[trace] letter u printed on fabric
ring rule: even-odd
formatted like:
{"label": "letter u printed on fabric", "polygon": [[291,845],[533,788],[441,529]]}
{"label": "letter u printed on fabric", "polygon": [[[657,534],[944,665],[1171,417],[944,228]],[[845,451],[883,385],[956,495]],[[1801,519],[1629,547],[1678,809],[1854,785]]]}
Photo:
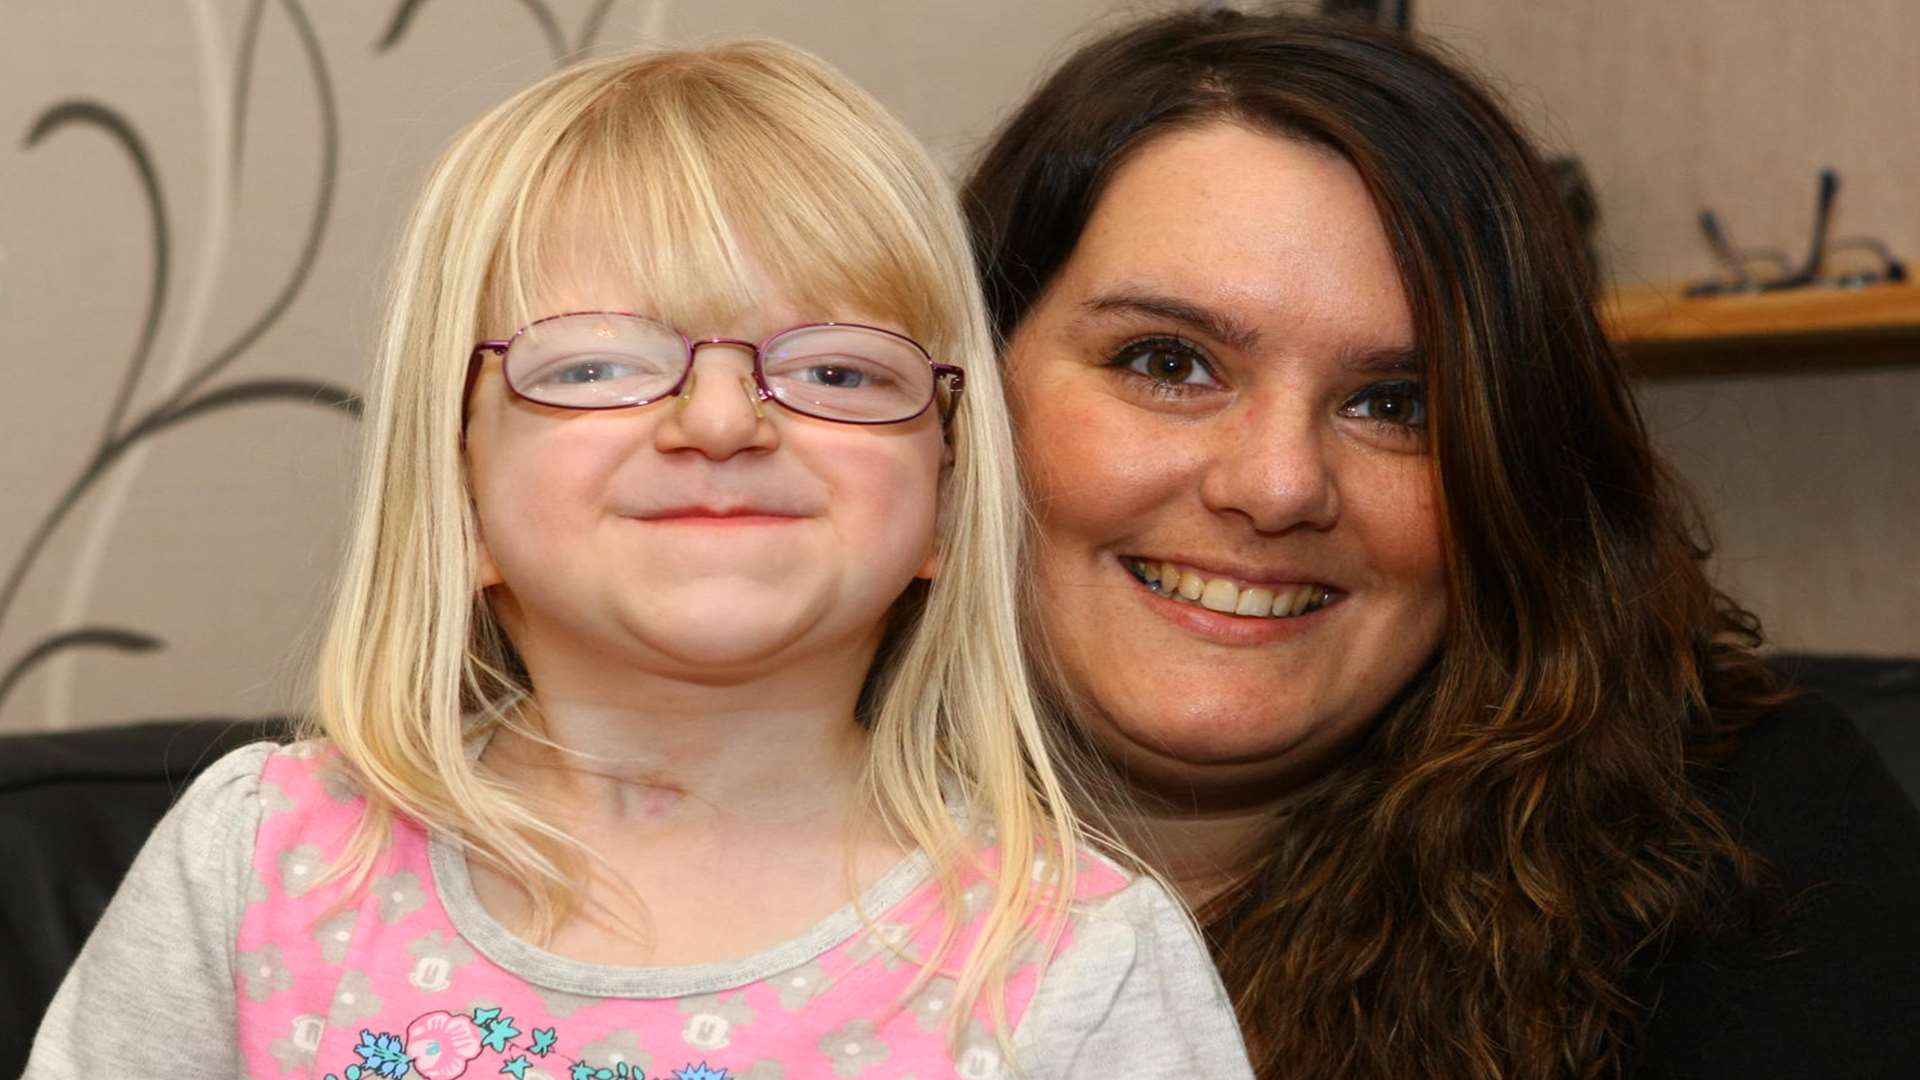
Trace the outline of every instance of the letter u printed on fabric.
{"label": "letter u printed on fabric", "polygon": [[[445,911],[435,884],[426,833],[413,822],[398,823],[386,855],[361,895],[345,897],[345,884],[329,876],[365,804],[337,753],[315,742],[286,747],[268,760],[261,782],[262,815],[236,956],[235,987],[240,1048],[253,1080],[305,1077],[328,1080],[437,1080],[504,1075],[519,1080],[784,1080],[815,1077],[985,1080],[1012,1075],[981,1014],[971,1021],[957,1053],[949,1053],[945,1027],[955,984],[949,970],[903,998],[940,926],[937,885],[929,881],[853,936],[805,962],[769,977],[698,996],[633,999],[577,996],[540,986],[497,965],[462,939]],[[1007,981],[1007,1022],[1017,1024],[1037,985],[1030,956]],[[1091,866],[1082,894],[1119,887],[1118,874]],[[959,941],[964,948],[978,930],[970,922]],[[986,886],[977,883],[969,897],[982,900]]]}

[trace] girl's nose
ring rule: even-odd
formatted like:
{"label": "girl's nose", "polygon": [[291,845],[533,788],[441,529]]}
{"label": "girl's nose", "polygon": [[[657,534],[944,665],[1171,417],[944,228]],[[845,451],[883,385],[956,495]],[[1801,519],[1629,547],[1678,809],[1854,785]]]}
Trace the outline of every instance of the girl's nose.
{"label": "girl's nose", "polygon": [[1326,529],[1338,519],[1341,499],[1334,461],[1339,449],[1329,444],[1333,434],[1297,402],[1247,402],[1215,428],[1212,453],[1200,483],[1200,500],[1213,512],[1243,518],[1259,533],[1278,534],[1299,527]]}
{"label": "girl's nose", "polygon": [[[661,451],[692,450],[719,461],[746,450],[766,450],[778,445],[778,432],[768,413],[774,406],[769,402],[762,402],[753,375],[753,353],[750,343],[718,341],[695,344],[695,361],[677,398],[665,406],[669,411],[656,430],[656,444]],[[709,352],[702,363],[701,349]]]}

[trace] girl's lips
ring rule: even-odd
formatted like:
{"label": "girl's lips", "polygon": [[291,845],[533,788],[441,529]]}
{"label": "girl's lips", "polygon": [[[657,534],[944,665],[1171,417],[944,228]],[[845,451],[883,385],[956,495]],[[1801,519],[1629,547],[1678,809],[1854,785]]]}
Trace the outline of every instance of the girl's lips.
{"label": "girl's lips", "polygon": [[761,513],[732,513],[728,514],[678,514],[662,516],[653,516],[637,519],[648,524],[701,526],[718,528],[790,524],[807,520],[801,516]]}
{"label": "girl's lips", "polygon": [[716,507],[697,505],[683,505],[648,510],[629,516],[634,520],[647,524],[688,525],[712,527],[757,526],[794,523],[806,520],[809,515],[794,512],[788,508],[751,505]]}

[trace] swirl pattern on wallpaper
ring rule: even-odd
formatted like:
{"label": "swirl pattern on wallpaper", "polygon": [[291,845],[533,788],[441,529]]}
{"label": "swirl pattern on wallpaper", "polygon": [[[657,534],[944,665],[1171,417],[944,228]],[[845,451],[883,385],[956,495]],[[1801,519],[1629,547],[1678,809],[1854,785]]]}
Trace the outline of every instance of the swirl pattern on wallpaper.
{"label": "swirl pattern on wallpaper", "polygon": [[[232,370],[284,316],[309,282],[332,219],[340,165],[341,123],[334,77],[306,5],[299,0],[279,0],[274,4],[297,40],[319,114],[316,192],[285,279],[232,339],[200,356],[172,384],[149,389],[150,360],[169,299],[174,253],[173,228],[164,186],[145,138],[123,112],[110,103],[81,98],[56,101],[40,111],[21,142],[30,151],[54,139],[94,134],[110,140],[130,168],[146,212],[151,259],[143,321],[93,445],[80,469],[39,516],[22,547],[8,560],[0,586],[0,626],[13,614],[23,587],[43,561],[54,538],[88,496],[127,464],[133,451],[179,426],[237,409],[272,404],[322,409],[350,421],[359,419],[362,402],[353,390],[329,381],[288,375],[233,377]],[[48,661],[76,650],[107,650],[135,655],[165,650],[166,641],[138,627],[84,621],[78,625],[56,625],[37,633],[17,655],[0,659],[0,712],[26,677]],[[232,72],[227,166],[236,189],[245,164],[245,133],[256,55],[270,0],[249,0],[243,14]],[[596,44],[614,0],[593,0],[570,36],[544,0],[517,0],[533,21],[555,65],[587,52]],[[401,0],[372,50],[377,55],[390,52],[405,40],[426,0]],[[155,403],[137,411],[133,405],[144,388]]]}

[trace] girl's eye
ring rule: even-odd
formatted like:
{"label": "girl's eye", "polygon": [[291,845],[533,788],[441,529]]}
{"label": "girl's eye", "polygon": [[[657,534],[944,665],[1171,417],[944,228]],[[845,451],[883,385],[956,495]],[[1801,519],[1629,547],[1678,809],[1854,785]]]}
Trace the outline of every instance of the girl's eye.
{"label": "girl's eye", "polygon": [[605,358],[582,358],[557,367],[549,372],[542,381],[562,385],[588,385],[621,378],[631,377],[638,373],[632,365]]}
{"label": "girl's eye", "polygon": [[1107,361],[1108,367],[1129,372],[1152,381],[1160,389],[1215,387],[1220,385],[1204,353],[1192,344],[1178,338],[1156,337],[1129,342]]}
{"label": "girl's eye", "polygon": [[1384,429],[1401,435],[1418,436],[1426,427],[1427,413],[1424,387],[1417,381],[1398,381],[1369,386],[1347,400],[1341,407],[1341,415],[1372,421]]}
{"label": "girl's eye", "polygon": [[864,373],[844,366],[819,365],[804,370],[800,375],[803,380],[838,389],[852,389],[861,386],[866,380]]}

